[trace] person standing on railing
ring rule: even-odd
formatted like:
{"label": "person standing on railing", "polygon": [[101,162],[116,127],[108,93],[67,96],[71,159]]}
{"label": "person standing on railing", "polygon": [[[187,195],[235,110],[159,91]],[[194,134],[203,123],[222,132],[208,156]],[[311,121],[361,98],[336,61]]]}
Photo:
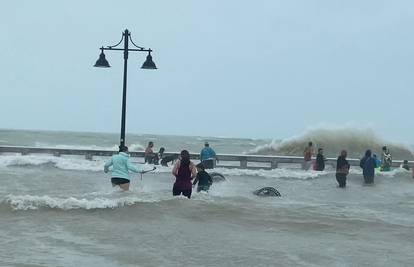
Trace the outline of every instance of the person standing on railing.
{"label": "person standing on railing", "polygon": [[142,168],[137,165],[132,164],[129,157],[128,151],[128,147],[124,146],[120,147],[118,155],[113,155],[110,160],[105,163],[104,168],[104,172],[107,173],[110,171],[110,167],[112,166],[111,182],[113,187],[118,186],[125,191],[129,191],[130,181],[129,172],[142,173],[146,172]]}
{"label": "person standing on railing", "polygon": [[213,169],[217,160],[215,151],[210,147],[208,142],[205,142],[204,147],[201,151],[200,154],[200,160],[203,164],[206,170],[207,169]]}

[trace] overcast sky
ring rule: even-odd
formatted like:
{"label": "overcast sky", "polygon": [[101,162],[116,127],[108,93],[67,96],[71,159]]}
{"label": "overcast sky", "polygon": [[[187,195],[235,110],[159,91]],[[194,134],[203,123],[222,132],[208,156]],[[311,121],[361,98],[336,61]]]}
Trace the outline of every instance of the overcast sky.
{"label": "overcast sky", "polygon": [[1,117],[0,128],[119,132],[122,90],[123,56],[121,52],[110,51],[105,54],[112,67],[108,69],[92,68],[99,55],[99,47],[116,44],[120,40],[123,29],[129,28],[135,43],[154,50],[153,58],[159,69],[154,71],[139,69],[146,57],[145,53],[130,53],[128,68],[127,133],[145,133],[212,136],[286,138],[315,125],[340,126],[346,124],[372,128],[380,136],[396,141],[414,143],[414,126],[412,122],[414,94],[414,1],[369,0],[235,1],[189,1],[94,1],[90,0],[48,1],[3,1],[0,11],[1,48],[0,67]]}

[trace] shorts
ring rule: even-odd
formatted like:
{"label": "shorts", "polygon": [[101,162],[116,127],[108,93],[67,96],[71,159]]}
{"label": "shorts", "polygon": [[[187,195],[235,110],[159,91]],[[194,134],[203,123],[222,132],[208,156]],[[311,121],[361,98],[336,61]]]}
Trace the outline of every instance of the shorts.
{"label": "shorts", "polygon": [[187,197],[187,198],[191,198],[192,189],[183,190],[176,187],[173,187],[173,196],[177,196],[182,194],[183,195]]}
{"label": "shorts", "polygon": [[111,178],[111,183],[115,185],[119,185],[123,184],[130,183],[130,180],[123,178]]}

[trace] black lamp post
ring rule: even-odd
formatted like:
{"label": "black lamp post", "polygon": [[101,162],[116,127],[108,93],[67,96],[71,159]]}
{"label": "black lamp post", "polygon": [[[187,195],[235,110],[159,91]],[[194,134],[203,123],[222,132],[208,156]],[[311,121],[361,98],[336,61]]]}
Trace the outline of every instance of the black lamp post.
{"label": "black lamp post", "polygon": [[[101,47],[101,52],[98,59],[93,67],[101,67],[106,68],[111,67],[105,57],[104,50],[116,50],[124,52],[124,63],[123,86],[122,111],[121,124],[120,149],[125,146],[125,132],[126,110],[126,100],[127,78],[127,65],[128,55],[129,51],[148,52],[146,60],[141,67],[143,69],[157,69],[156,65],[152,60],[151,49],[146,49],[142,47],[138,46],[133,42],[131,37],[131,33],[126,29],[123,33],[120,42],[113,46]],[[122,48],[118,48],[123,41],[125,46]],[[129,43],[130,41],[135,48],[129,48]]]}

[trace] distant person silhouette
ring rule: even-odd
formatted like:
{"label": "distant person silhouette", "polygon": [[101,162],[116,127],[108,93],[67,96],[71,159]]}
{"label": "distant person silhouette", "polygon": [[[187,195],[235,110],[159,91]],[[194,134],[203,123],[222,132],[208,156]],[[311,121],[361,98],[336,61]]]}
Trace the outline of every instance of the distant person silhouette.
{"label": "distant person silhouette", "polygon": [[365,155],[360,161],[360,166],[363,170],[363,174],[364,180],[366,184],[370,184],[374,183],[375,171],[376,166],[376,162],[374,158],[373,159],[371,150],[368,149],[365,154]]}
{"label": "distant person silhouette", "polygon": [[347,155],[347,151],[346,150],[342,150],[340,155],[339,155],[337,159],[336,170],[336,179],[338,183],[340,188],[345,188],[346,186],[346,182],[347,176],[349,173],[350,165],[346,159]]}
{"label": "distant person silhouette", "polygon": [[312,157],[314,154],[313,142],[309,142],[307,147],[305,149],[303,155],[304,153],[304,161],[302,167],[302,169],[307,170],[309,170],[312,164]]}

